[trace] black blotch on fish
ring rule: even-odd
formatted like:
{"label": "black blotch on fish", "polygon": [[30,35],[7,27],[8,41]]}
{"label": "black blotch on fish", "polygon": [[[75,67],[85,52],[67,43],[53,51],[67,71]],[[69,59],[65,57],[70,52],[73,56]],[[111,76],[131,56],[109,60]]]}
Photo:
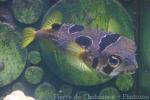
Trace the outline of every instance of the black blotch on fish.
{"label": "black blotch on fish", "polygon": [[100,50],[99,48],[100,53],[102,51],[108,46],[113,43],[117,41],[120,36],[119,34],[112,34],[110,35],[105,36],[107,37],[102,38],[101,42],[99,44]]}
{"label": "black blotch on fish", "polygon": [[97,67],[98,63],[98,58],[97,57],[93,59],[92,67],[95,68]]}
{"label": "black blotch on fish", "polygon": [[81,46],[83,46],[87,47],[91,46],[92,42],[92,41],[89,37],[85,36],[80,36],[76,38],[75,42]]}
{"label": "black blotch on fish", "polygon": [[57,31],[58,30],[61,28],[61,24],[56,24],[55,22],[52,26],[52,29]]}
{"label": "black blotch on fish", "polygon": [[69,34],[70,33],[80,32],[84,30],[84,26],[80,25],[76,25],[72,26],[69,30]]}
{"label": "black blotch on fish", "polygon": [[107,66],[103,68],[103,72],[107,73],[105,74],[110,74],[113,70],[115,68],[113,68],[108,65]]}

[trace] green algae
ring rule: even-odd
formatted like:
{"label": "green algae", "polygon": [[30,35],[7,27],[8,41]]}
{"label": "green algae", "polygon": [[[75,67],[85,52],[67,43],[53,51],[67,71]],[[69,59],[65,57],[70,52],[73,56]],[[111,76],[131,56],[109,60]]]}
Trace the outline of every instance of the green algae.
{"label": "green algae", "polygon": [[134,83],[134,79],[133,79],[132,75],[126,74],[122,74],[120,75],[119,75],[116,81],[116,85],[119,90],[124,91],[128,91],[132,88]]}
{"label": "green algae", "polygon": [[43,9],[43,0],[13,0],[12,7],[13,13],[15,17],[18,21],[22,23],[29,24],[36,22],[40,17]]}
{"label": "green algae", "polygon": [[40,67],[34,66],[30,66],[32,67],[28,67],[25,72],[25,78],[28,83],[33,84],[37,84],[41,82],[43,78],[44,72],[43,71]]}
{"label": "green algae", "polygon": [[118,90],[112,87],[108,87],[103,89],[102,89],[99,95],[99,99],[102,100],[119,100],[119,96],[120,96],[119,92],[117,91]]}
{"label": "green algae", "polygon": [[20,42],[21,40],[20,36],[16,34],[16,33],[11,27],[9,24],[0,23],[0,49],[1,47],[0,52],[0,63],[3,64],[4,69],[3,67],[0,71],[0,87],[2,87],[9,84],[18,78],[24,69],[26,61],[26,50],[21,50],[20,46]]}
{"label": "green algae", "polygon": [[30,53],[29,51],[28,58],[32,64],[38,64],[41,60],[41,56],[39,52],[37,51],[31,51]]}
{"label": "green algae", "polygon": [[40,84],[36,89],[34,95],[37,100],[55,100],[56,90],[54,86],[48,83],[42,83],[44,84]]}

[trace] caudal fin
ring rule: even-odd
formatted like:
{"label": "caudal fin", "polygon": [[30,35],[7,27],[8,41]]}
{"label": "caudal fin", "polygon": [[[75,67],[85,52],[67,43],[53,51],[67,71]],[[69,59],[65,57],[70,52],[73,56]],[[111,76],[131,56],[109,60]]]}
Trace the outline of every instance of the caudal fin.
{"label": "caudal fin", "polygon": [[28,27],[30,28],[25,28],[23,31],[24,36],[21,46],[22,48],[26,48],[30,43],[33,43],[31,42],[35,39],[36,35],[36,30],[34,28]]}

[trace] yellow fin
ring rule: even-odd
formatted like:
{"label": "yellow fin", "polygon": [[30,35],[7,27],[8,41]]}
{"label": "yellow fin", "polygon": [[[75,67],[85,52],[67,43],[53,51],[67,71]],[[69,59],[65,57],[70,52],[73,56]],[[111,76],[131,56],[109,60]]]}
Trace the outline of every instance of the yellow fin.
{"label": "yellow fin", "polygon": [[51,29],[53,24],[55,23],[60,24],[61,24],[62,19],[62,15],[61,12],[57,11],[53,11],[55,12],[51,12],[53,13],[46,17],[46,21],[45,19],[43,26],[42,24],[42,29]]}
{"label": "yellow fin", "polygon": [[67,49],[68,50],[67,59],[70,63],[72,65],[74,65],[72,66],[80,70],[84,71],[91,72],[91,70],[82,59],[81,56],[82,54],[86,52],[86,50],[76,43],[74,42],[72,42],[68,44]]}
{"label": "yellow fin", "polygon": [[80,47],[77,43],[73,42],[72,42],[70,43],[69,44],[67,50],[74,55],[80,57],[80,55],[86,51],[84,48]]}
{"label": "yellow fin", "polygon": [[23,31],[24,36],[21,46],[22,48],[26,48],[35,38],[36,34],[36,32],[34,28],[28,27],[30,28],[25,28]]}

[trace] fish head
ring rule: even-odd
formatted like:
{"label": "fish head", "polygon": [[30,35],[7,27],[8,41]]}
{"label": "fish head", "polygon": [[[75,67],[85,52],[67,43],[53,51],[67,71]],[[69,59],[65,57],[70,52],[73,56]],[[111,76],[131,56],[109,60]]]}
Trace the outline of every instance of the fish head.
{"label": "fish head", "polygon": [[131,40],[123,36],[120,36],[115,42],[111,44],[106,47],[105,48],[104,50],[100,52],[97,58],[97,62],[96,71],[99,73],[112,77],[119,75],[121,73],[134,74],[136,70],[138,67],[137,61],[136,58],[136,47],[134,41]]}

